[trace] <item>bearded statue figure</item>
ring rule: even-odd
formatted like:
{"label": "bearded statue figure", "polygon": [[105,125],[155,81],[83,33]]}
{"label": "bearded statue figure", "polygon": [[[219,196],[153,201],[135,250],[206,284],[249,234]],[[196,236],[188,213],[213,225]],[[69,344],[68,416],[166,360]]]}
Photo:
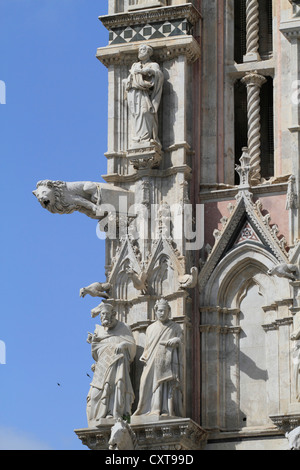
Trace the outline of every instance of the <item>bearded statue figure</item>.
{"label": "bearded statue figure", "polygon": [[92,356],[95,362],[92,367],[94,374],[87,400],[87,415],[89,427],[94,427],[101,423],[102,419],[118,419],[131,414],[131,407],[134,400],[134,394],[129,374],[130,370],[130,366],[136,354],[136,345],[130,327],[116,318],[116,312],[111,304],[103,302],[99,310],[101,321],[101,325],[97,325],[94,334],[89,334],[88,341],[91,345],[92,351]]}

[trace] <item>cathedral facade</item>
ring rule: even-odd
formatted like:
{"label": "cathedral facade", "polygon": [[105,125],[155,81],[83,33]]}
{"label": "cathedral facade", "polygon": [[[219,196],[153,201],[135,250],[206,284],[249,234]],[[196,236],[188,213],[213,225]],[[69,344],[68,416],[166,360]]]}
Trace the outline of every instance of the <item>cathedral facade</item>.
{"label": "cathedral facade", "polygon": [[[65,189],[77,201],[73,208],[97,219],[106,233],[106,282],[104,300],[114,307],[118,321],[130,326],[136,345],[135,358],[130,362],[132,416],[129,420],[141,449],[278,450],[287,448],[286,434],[300,426],[300,242],[299,192],[300,138],[299,102],[300,70],[300,2],[285,0],[108,0],[108,15],[99,18],[108,30],[108,43],[97,48],[97,58],[108,70],[108,137],[106,185],[80,188],[84,203],[77,203],[78,188]],[[75,431],[89,448],[100,448],[112,429],[103,414],[96,428]],[[166,342],[159,339],[160,309],[169,313],[169,333]],[[157,355],[145,373],[148,350]],[[153,387],[156,403],[151,402],[148,386]],[[115,198],[119,198],[115,212],[109,205]]]}

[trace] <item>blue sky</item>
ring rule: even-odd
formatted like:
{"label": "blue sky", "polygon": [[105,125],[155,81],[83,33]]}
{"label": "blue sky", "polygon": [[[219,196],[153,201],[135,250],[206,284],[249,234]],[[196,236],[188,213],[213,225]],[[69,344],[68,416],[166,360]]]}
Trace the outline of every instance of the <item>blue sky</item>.
{"label": "blue sky", "polygon": [[0,0],[0,79],[6,83],[6,105],[0,105],[0,156],[1,191],[0,204],[2,229],[0,233],[1,296],[0,341],[5,343],[7,364],[0,364],[0,449],[85,449],[73,431],[86,425],[85,408],[90,379],[92,359],[86,339],[88,331],[94,331],[96,321],[90,317],[90,310],[100,303],[100,299],[79,298],[79,289],[93,282],[104,280],[104,243],[96,237],[96,222],[83,214],[53,215],[42,208],[32,193],[38,181],[44,179],[71,181],[103,181],[101,175],[106,174],[107,126],[107,70],[95,57],[97,47],[108,45],[108,33],[97,17],[107,13],[107,0]]}

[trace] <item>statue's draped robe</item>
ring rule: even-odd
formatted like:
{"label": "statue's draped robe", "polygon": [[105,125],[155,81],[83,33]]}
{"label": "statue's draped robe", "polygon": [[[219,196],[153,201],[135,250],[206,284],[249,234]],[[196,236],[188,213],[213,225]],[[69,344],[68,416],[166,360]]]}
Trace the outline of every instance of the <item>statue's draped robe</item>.
{"label": "statue's draped robe", "polygon": [[[183,417],[182,406],[182,390],[181,386],[183,382],[182,338],[183,333],[181,327],[171,320],[164,324],[159,321],[157,321],[148,327],[146,333],[146,343],[144,352],[141,360],[145,362],[145,366],[142,374],[140,386],[140,394],[138,407],[134,415],[146,415],[153,414]],[[165,345],[172,338],[179,338],[180,340],[178,347],[174,348]]]}
{"label": "statue's draped robe", "polygon": [[[96,399],[88,402],[87,414],[88,414],[88,422],[109,416],[120,417],[131,414],[131,407],[134,400],[134,393],[129,375],[130,369],[130,364],[134,359],[136,351],[136,345],[130,328],[122,322],[118,322],[115,328],[108,330],[100,325],[96,325],[95,334],[101,341],[92,341],[92,356],[95,361],[93,378],[89,396],[90,399],[91,391]],[[124,342],[128,345],[124,353],[117,354],[115,351],[117,346]]]}
{"label": "statue's draped robe", "polygon": [[[164,76],[158,64],[154,62],[150,62],[143,64],[140,61],[132,65],[127,83],[127,98],[130,111],[134,119],[135,125],[135,134],[133,140],[136,142],[146,142],[153,140],[159,143],[158,132],[158,109],[160,104],[164,79]],[[154,74],[145,77],[141,72],[145,68],[150,68]]]}

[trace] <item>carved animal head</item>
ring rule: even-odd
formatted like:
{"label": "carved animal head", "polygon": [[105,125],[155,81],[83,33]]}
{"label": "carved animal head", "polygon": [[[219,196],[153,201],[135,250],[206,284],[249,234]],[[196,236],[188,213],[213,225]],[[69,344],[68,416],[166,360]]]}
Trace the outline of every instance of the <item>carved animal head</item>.
{"label": "carved animal head", "polygon": [[55,204],[55,192],[53,186],[49,184],[47,184],[51,182],[45,181],[37,183],[37,188],[33,193],[37,198],[42,207],[48,210],[54,206]]}
{"label": "carved animal head", "polygon": [[136,447],[136,437],[134,433],[130,427],[127,422],[123,421],[123,420],[119,418],[113,427],[112,426],[110,439],[108,444],[109,446],[109,450],[134,450]]}
{"label": "carved animal head", "polygon": [[80,297],[84,298],[85,297],[87,293],[86,294],[86,289],[85,288],[81,288],[80,291]]}
{"label": "carved animal head", "polygon": [[66,212],[63,208],[62,188],[64,187],[65,183],[58,181],[44,180],[37,183],[37,189],[33,193],[37,198],[42,207],[46,209],[52,213],[64,213]]}

